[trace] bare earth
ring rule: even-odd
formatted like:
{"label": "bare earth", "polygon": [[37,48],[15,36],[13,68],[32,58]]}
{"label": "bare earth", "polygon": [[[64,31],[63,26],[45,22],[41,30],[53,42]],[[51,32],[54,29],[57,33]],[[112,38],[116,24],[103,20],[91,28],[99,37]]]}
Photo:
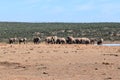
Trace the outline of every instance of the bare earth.
{"label": "bare earth", "polygon": [[120,80],[120,47],[109,47],[105,46],[85,45],[77,45],[69,44],[57,45],[49,44],[51,45],[45,44],[41,44],[35,45],[31,43],[27,44],[20,44],[22,45],[16,44],[11,45],[7,44],[2,44],[1,42],[0,47],[0,80]]}

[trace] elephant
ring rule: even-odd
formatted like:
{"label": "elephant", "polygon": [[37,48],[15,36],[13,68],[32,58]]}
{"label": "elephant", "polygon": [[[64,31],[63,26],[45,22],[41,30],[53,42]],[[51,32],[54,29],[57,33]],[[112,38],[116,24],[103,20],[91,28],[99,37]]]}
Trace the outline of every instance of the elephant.
{"label": "elephant", "polygon": [[64,38],[57,38],[57,44],[66,44],[66,39]]}
{"label": "elephant", "polygon": [[90,44],[90,39],[88,38],[81,38],[81,44]]}
{"label": "elephant", "polygon": [[57,42],[57,38],[59,37],[55,36],[52,36],[52,44],[56,44]]}
{"label": "elephant", "polygon": [[89,44],[90,43],[90,39],[88,38],[73,38],[75,39],[75,43],[78,44]]}
{"label": "elephant", "polygon": [[41,38],[39,37],[35,37],[33,40],[34,44],[37,44],[41,42]]}
{"label": "elephant", "polygon": [[94,44],[98,41],[97,40],[96,38],[90,38],[90,44]]}
{"label": "elephant", "polygon": [[97,41],[97,45],[101,45],[102,44],[104,40],[101,38],[101,39]]}
{"label": "elephant", "polygon": [[68,44],[72,44],[75,43],[75,38],[71,37],[73,36],[68,36],[66,40]]}
{"label": "elephant", "polygon": [[82,38],[74,38],[75,40],[76,45],[77,44],[81,44],[82,42]]}
{"label": "elephant", "polygon": [[27,40],[27,38],[19,38],[19,44],[21,44],[23,42],[25,44]]}
{"label": "elephant", "polygon": [[9,44],[13,44],[14,43],[19,39],[15,38],[9,38]]}
{"label": "elephant", "polygon": [[54,44],[56,44],[57,38],[57,36],[50,36],[45,38],[45,43],[46,41],[49,45],[49,43]]}
{"label": "elephant", "polygon": [[52,43],[52,36],[47,37],[45,38],[45,42],[49,44],[50,43]]}

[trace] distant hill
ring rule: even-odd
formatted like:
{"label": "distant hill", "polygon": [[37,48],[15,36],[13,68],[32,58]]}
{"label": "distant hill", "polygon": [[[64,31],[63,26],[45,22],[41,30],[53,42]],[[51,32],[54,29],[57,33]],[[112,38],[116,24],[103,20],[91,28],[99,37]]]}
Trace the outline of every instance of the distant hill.
{"label": "distant hill", "polygon": [[92,38],[90,37],[101,38],[101,37],[104,38],[106,40],[120,40],[120,23],[30,23],[14,22],[0,22],[0,41],[7,41],[8,38],[13,37],[26,37],[30,40],[32,40],[33,37],[35,32],[40,32],[41,34],[41,36],[44,40],[44,37],[48,36],[55,35],[62,37],[70,36],[79,37],[87,37]]}

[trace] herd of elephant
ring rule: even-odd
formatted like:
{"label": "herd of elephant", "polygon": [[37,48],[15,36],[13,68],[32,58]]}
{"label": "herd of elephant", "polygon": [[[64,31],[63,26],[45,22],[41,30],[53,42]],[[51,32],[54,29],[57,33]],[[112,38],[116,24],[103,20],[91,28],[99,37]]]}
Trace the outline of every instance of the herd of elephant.
{"label": "herd of elephant", "polygon": [[[84,38],[86,37],[80,38],[75,38],[71,36],[65,37],[67,38],[55,36],[48,36],[50,37],[46,37],[44,40],[46,43],[51,44],[96,44],[101,45],[103,43],[103,39],[102,38],[98,39],[94,38]],[[27,41],[27,38],[10,38],[9,40],[9,44],[12,44],[16,42],[19,42],[19,44],[24,43],[24,45]],[[40,37],[37,37],[33,38],[33,43],[36,44],[37,44],[41,42],[41,38]]]}
{"label": "herd of elephant", "polygon": [[90,38],[91,39],[87,38],[83,37],[84,38],[75,38],[71,36],[69,36],[65,38],[63,38],[55,36],[49,36],[51,37],[46,37],[45,42],[47,42],[49,45],[49,43],[54,44],[93,44],[97,43],[95,44],[101,45],[103,43],[103,39],[101,38],[102,39]]}

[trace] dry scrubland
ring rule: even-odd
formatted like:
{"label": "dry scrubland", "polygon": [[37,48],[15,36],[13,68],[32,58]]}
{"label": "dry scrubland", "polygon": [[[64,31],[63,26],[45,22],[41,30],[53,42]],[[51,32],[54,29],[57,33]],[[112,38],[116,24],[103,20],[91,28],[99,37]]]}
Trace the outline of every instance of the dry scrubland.
{"label": "dry scrubland", "polygon": [[1,42],[0,47],[0,80],[120,80],[120,47],[110,47],[104,46],[84,45],[80,45],[70,44],[72,45],[65,44],[61,45],[47,44],[41,44],[35,45],[31,43],[27,44],[23,45],[25,44],[18,45],[20,44],[11,44],[13,45],[7,44],[2,44]]}

